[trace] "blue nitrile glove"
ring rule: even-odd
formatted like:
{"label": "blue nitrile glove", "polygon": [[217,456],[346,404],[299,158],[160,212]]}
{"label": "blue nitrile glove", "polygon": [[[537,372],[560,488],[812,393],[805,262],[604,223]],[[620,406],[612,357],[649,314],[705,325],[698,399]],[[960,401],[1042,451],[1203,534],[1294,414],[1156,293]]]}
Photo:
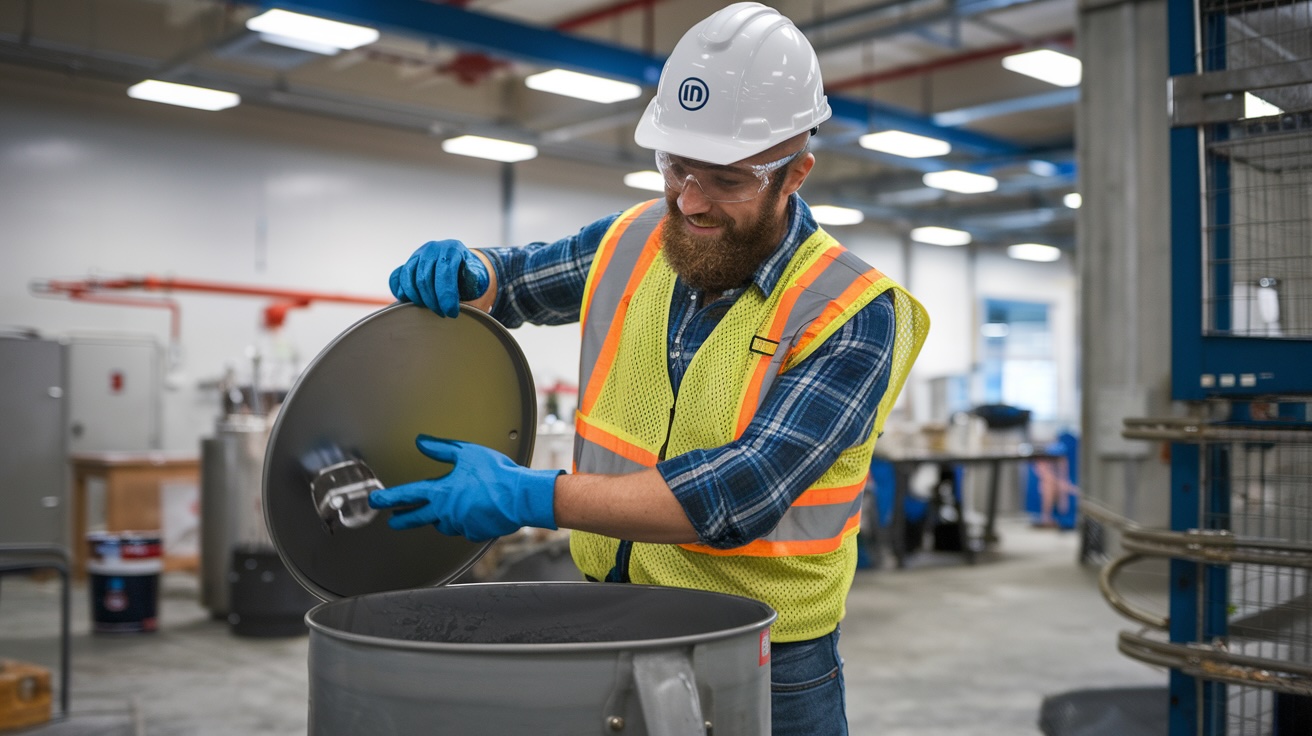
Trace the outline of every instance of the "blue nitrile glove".
{"label": "blue nitrile glove", "polygon": [[442,316],[454,318],[459,315],[459,302],[473,300],[483,295],[489,287],[489,274],[483,262],[462,243],[456,240],[429,241],[417,249],[406,262],[391,273],[389,283],[393,295],[400,301],[407,301],[422,305]]}
{"label": "blue nitrile glove", "polygon": [[395,513],[388,522],[393,529],[407,529],[432,524],[443,534],[463,537],[479,542],[512,533],[522,527],[557,528],[554,515],[554,490],[556,478],[563,470],[535,470],[522,467],[497,451],[475,444],[420,435],[416,439],[417,448],[428,457],[455,466],[445,477],[414,482],[372,492],[369,497],[370,507],[381,508],[422,504],[416,508]]}

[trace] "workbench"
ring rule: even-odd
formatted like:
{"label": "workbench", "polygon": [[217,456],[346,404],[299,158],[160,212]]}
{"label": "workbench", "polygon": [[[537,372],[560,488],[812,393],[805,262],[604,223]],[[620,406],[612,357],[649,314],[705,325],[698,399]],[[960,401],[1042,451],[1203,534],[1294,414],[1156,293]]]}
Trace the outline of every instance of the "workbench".
{"label": "workbench", "polygon": [[[148,452],[102,452],[73,454],[70,458],[73,470],[72,527],[71,547],[74,575],[79,579],[85,576],[88,553],[86,539],[90,524],[101,521],[89,519],[88,505],[89,485],[97,482],[103,485],[104,531],[164,531],[163,507],[166,501],[164,493],[198,493],[200,462],[198,454],[152,451]],[[163,553],[163,570],[197,570],[197,554],[172,554],[166,543]]]}
{"label": "workbench", "polygon": [[[891,463],[894,471],[894,490],[889,535],[891,547],[897,567],[905,567],[908,555],[905,537],[907,527],[905,509],[912,474],[920,464],[929,463],[938,465],[950,475],[953,485],[952,494],[962,534],[962,552],[967,562],[973,563],[977,555],[998,541],[995,529],[1000,477],[1003,464],[1060,458],[1064,456],[1023,442],[1013,446],[1004,448],[990,448],[966,452],[919,450],[885,450],[876,445],[874,460]],[[961,490],[957,482],[956,466],[986,466],[989,470],[984,524],[979,533],[974,533],[967,522]]]}

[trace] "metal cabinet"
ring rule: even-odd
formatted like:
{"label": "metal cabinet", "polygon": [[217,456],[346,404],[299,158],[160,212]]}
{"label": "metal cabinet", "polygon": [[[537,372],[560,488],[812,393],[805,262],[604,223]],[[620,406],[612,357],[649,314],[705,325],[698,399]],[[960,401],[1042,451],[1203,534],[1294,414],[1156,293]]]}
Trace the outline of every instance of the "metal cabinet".
{"label": "metal cabinet", "polygon": [[155,450],[161,448],[162,355],[158,343],[144,338],[86,335],[78,335],[67,339],[68,447],[70,453]]}
{"label": "metal cabinet", "polygon": [[58,342],[24,335],[0,335],[0,506],[0,543],[41,543],[67,545],[66,514],[68,479],[65,437],[66,393],[63,388],[65,361],[64,349]]}

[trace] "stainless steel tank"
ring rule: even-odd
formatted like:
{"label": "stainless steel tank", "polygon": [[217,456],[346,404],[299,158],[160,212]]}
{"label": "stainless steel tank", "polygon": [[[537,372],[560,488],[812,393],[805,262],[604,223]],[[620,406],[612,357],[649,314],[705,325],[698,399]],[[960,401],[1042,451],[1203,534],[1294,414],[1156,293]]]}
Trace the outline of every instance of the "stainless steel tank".
{"label": "stainless steel tank", "polygon": [[558,582],[446,585],[470,567],[489,546],[443,535],[431,527],[396,532],[366,503],[368,490],[441,475],[445,469],[414,449],[414,436],[423,433],[486,445],[527,466],[532,455],[537,399],[524,356],[507,332],[487,315],[464,307],[458,319],[445,319],[413,305],[394,305],[372,315],[344,332],[311,363],[288,395],[270,437],[264,472],[265,513],[274,544],[295,578],[325,602],[309,612],[309,717],[311,734],[559,734],[760,736],[770,731],[769,628],[776,615],[767,605],[749,599],[700,591],[632,585]]}
{"label": "stainless steel tank", "polygon": [[234,549],[242,544],[258,545],[272,549],[272,543],[265,528],[261,489],[265,450],[269,435],[269,420],[262,414],[236,413],[223,416],[216,425],[214,436],[202,440],[201,525],[200,553],[201,603],[214,617],[225,618],[230,610],[229,573]]}

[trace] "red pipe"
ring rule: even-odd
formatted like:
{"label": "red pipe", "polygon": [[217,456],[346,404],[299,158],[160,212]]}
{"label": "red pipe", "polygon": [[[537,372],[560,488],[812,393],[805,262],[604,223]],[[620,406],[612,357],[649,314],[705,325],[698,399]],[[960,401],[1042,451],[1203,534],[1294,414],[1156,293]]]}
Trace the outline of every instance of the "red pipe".
{"label": "red pipe", "polygon": [[70,299],[81,301],[129,306],[164,308],[170,310],[170,341],[176,344],[180,336],[180,307],[176,300],[169,298],[154,299],[150,298],[99,294],[80,292],[69,292]]}
{"label": "red pipe", "polygon": [[43,286],[50,291],[67,293],[71,295],[104,290],[141,289],[147,291],[180,291],[263,297],[299,302],[323,301],[381,306],[391,304],[395,300],[346,294],[239,285],[180,278],[147,276],[105,280],[91,279],[79,281],[48,281]]}
{"label": "red pipe", "polygon": [[909,65],[879,72],[874,72],[825,83],[825,92],[833,92],[927,74],[936,71],[997,56],[1001,56],[1028,49],[1050,45],[1069,45],[1074,41],[1074,34],[1069,33],[1045,39],[1007,44],[940,58],[923,64]]}
{"label": "red pipe", "polygon": [[571,30],[640,8],[650,8],[663,0],[627,0],[615,4],[581,14],[558,23],[554,27],[558,30]]}
{"label": "red pipe", "polygon": [[265,308],[264,315],[265,327],[271,329],[282,326],[289,309],[307,307],[316,301],[378,306],[387,306],[395,300],[346,294],[250,286],[146,275],[147,276],[112,279],[89,279],[74,281],[53,280],[34,284],[34,291],[47,294],[63,293],[74,299],[84,301],[139,306],[164,307],[172,310],[171,336],[176,340],[179,334],[180,308],[173,299],[152,299],[103,295],[102,291],[137,289],[146,291],[189,292],[273,298],[277,301]]}

